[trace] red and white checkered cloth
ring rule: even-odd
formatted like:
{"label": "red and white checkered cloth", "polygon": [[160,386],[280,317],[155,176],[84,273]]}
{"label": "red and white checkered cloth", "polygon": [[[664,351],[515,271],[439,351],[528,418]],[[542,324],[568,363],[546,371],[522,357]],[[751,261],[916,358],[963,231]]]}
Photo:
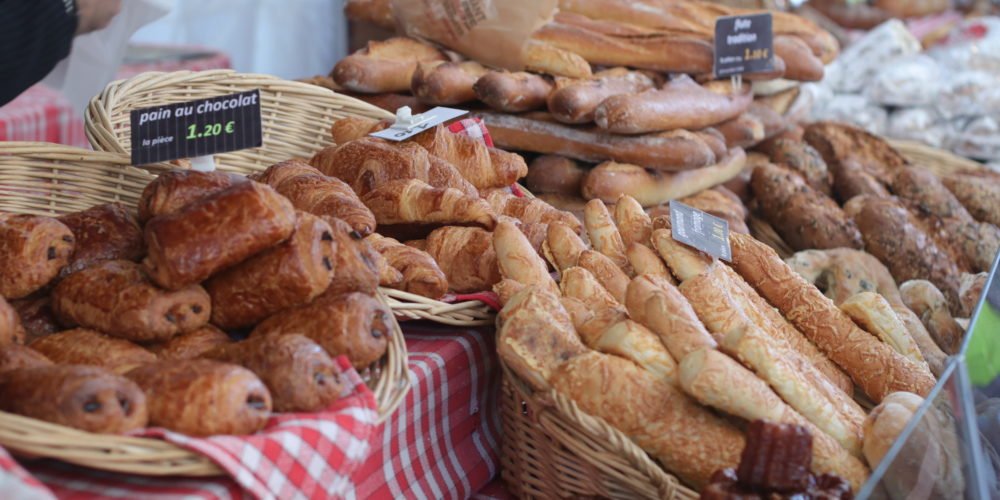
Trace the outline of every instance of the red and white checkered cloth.
{"label": "red and white checkered cloth", "polygon": [[12,101],[0,107],[0,141],[35,141],[59,143],[90,148],[85,136],[82,115],[74,111],[70,103],[58,91],[37,83]]}
{"label": "red and white checkered cloth", "polygon": [[168,72],[184,70],[195,71],[200,71],[216,69],[228,69],[232,66],[229,56],[209,48],[197,46],[167,46],[152,44],[137,44],[133,46],[139,49],[152,49],[167,48],[179,53],[183,51],[193,54],[197,53],[206,54],[202,57],[197,57],[182,59],[168,59],[160,61],[126,64],[122,65],[116,73],[116,79],[123,79],[130,78],[145,72]]}
{"label": "red and white checkered cloth", "polygon": [[[190,498],[205,500],[225,500],[246,498],[412,498],[465,499],[482,489],[499,471],[499,453],[500,425],[497,405],[500,377],[492,329],[461,330],[435,325],[406,324],[405,329],[413,387],[401,406],[367,441],[372,451],[365,461],[354,468],[343,489],[314,490],[309,494],[287,494],[279,488],[263,492],[243,489],[232,477],[204,478],[159,478],[101,472],[53,461],[25,462],[26,468],[44,487],[28,476],[0,450],[0,485],[4,484],[4,472],[23,480],[23,489],[39,495],[23,498],[57,498],[74,500],[154,498],[160,500]],[[303,452],[291,454],[290,459],[321,468],[324,457]],[[241,464],[243,469],[256,471],[254,461]],[[8,499],[7,489],[0,488],[0,498]],[[288,467],[287,461],[278,467]]]}

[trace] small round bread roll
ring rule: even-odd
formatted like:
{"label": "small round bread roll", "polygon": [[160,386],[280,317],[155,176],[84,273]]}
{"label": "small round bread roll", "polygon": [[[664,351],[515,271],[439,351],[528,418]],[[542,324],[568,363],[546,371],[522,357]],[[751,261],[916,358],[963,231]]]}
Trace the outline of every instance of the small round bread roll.
{"label": "small round bread roll", "polygon": [[346,355],[357,370],[364,369],[382,357],[387,349],[392,313],[373,297],[360,293],[350,293],[341,295],[325,294],[306,306],[289,309],[276,314],[258,325],[251,333],[251,337],[271,335],[303,334],[323,347],[331,357]]}
{"label": "small round bread roll", "polygon": [[73,365],[45,365],[0,372],[0,410],[96,433],[119,434],[145,427],[148,420],[146,397],[135,383],[100,367]]}
{"label": "small round bread roll", "polygon": [[10,299],[22,298],[42,288],[55,278],[63,267],[68,264],[74,250],[74,236],[67,226],[52,218],[32,215],[10,215],[0,218],[0,296]]}
{"label": "small round bread roll", "polygon": [[254,373],[242,367],[210,360],[175,360],[143,365],[125,374],[147,394],[150,425],[162,427],[193,436],[207,436],[219,434],[244,435],[256,432],[263,428],[269,418],[272,406],[271,396],[264,384]]}
{"label": "small round bread roll", "polygon": [[273,396],[274,412],[310,412],[323,410],[339,398],[344,389],[337,365],[319,345],[305,336],[292,334],[254,337],[240,342],[220,346],[204,354],[204,358],[241,365],[257,374],[268,388]]}
{"label": "small round bread roll", "polygon": [[155,362],[156,356],[142,347],[126,340],[111,337],[97,331],[78,328],[57,333],[38,339],[29,346],[44,355],[57,364],[71,364],[100,366],[118,373],[124,373],[137,366]]}

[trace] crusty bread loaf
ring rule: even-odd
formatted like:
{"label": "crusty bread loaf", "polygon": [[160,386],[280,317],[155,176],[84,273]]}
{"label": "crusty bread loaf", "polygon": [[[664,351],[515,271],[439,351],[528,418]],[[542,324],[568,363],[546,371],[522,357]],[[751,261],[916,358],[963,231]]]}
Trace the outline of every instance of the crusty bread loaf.
{"label": "crusty bread loaf", "polygon": [[448,61],[447,55],[431,46],[412,39],[399,37],[383,41],[370,41],[365,48],[344,58],[334,66],[331,75],[338,85],[354,92],[373,93],[409,91],[413,74],[420,61]]}
{"label": "crusty bread loaf", "polygon": [[959,352],[964,336],[964,330],[955,320],[951,314],[945,296],[931,282],[924,280],[911,280],[900,284],[900,295],[907,308],[917,315],[937,344],[944,352],[953,354]]}
{"label": "crusty bread loaf", "polygon": [[625,194],[634,198],[644,207],[656,206],[678,198],[682,198],[723,183],[737,176],[743,170],[746,160],[746,156],[742,149],[733,149],[715,165],[679,172],[664,172],[650,171],[636,165],[612,162],[605,162],[591,170],[584,181],[583,190],[584,197],[592,199],[596,198],[612,204],[620,196]]}
{"label": "crusty bread loaf", "polygon": [[580,195],[582,183],[588,171],[573,159],[558,155],[543,155],[536,158],[530,163],[525,181],[528,190],[535,195],[549,193],[576,196]]}
{"label": "crusty bread loaf", "polygon": [[520,115],[509,115],[475,111],[474,115],[484,119],[497,146],[505,149],[548,154],[557,154],[584,161],[597,162],[610,160],[634,164],[649,168],[671,171],[702,167],[715,163],[717,159],[711,147],[699,135],[681,130],[635,137],[607,133],[595,127],[572,127],[558,123],[549,114],[533,112]]}
{"label": "crusty bread loaf", "polygon": [[760,379],[733,359],[720,352],[708,349],[701,349],[686,356],[679,365],[679,378],[681,386],[685,392],[703,404],[749,421],[762,420],[800,425],[809,429],[813,439],[813,469],[818,473],[835,474],[845,478],[857,491],[867,478],[868,470],[859,459],[851,455],[832,438],[788,405]]}
{"label": "crusty bread loaf", "polygon": [[[667,347],[675,359],[681,359],[689,353],[702,348],[715,348],[717,343],[705,328],[684,296],[674,287],[663,286],[660,290],[654,292],[641,308],[645,324],[660,337],[661,342]],[[637,316],[634,311],[632,315]]]}
{"label": "crusty bread loaf", "polygon": [[595,111],[595,121],[601,128],[615,133],[634,134],[680,129],[699,129],[712,126],[734,118],[745,111],[754,99],[750,86],[746,84],[735,90],[729,82],[711,82],[701,86],[687,76],[683,75],[673,79],[660,89],[631,94],[624,94],[606,98]]}
{"label": "crusty bread loaf", "polygon": [[556,76],[572,78],[586,78],[591,76],[592,72],[590,64],[580,56],[574,53],[537,40],[528,40],[522,48],[522,60],[526,70]]}
{"label": "crusty bread loaf", "polygon": [[738,116],[715,125],[714,128],[724,135],[727,147],[733,147],[748,148],[752,147],[765,139],[765,131],[763,122],[748,112],[744,112]]}
{"label": "crusty bread loaf", "polygon": [[589,248],[586,245],[573,229],[563,224],[557,223],[548,224],[546,240],[543,246],[543,253],[552,264],[554,268],[561,271],[577,265],[581,253]]}
{"label": "crusty bread loaf", "polygon": [[784,77],[790,80],[803,81],[819,81],[823,79],[824,73],[824,64],[819,58],[815,56],[809,46],[799,38],[779,35],[774,38],[773,43],[774,55],[781,58],[786,64]]}
{"label": "crusty bread loaf", "polygon": [[734,268],[766,299],[822,351],[848,374],[869,398],[877,402],[890,393],[901,389],[925,395],[933,388],[935,381],[930,373],[900,355],[871,335],[861,330],[820,291],[802,278],[783,262],[774,250],[748,236],[731,233],[730,242],[732,247]]}
{"label": "crusty bread loaf", "polygon": [[598,73],[591,79],[565,80],[558,82],[557,87],[547,98],[548,110],[557,121],[570,124],[579,124],[592,122],[597,108],[604,100],[617,95],[634,93],[653,89],[656,83],[653,77],[645,72],[629,71],[623,68],[617,68]]}
{"label": "crusty bread loaf", "polygon": [[504,112],[517,113],[535,110],[545,106],[546,100],[553,88],[552,82],[542,76],[525,72],[489,71],[479,78],[473,87],[476,97],[493,109]]}
{"label": "crusty bread loaf", "polygon": [[604,202],[597,200],[592,200],[585,206],[584,221],[592,248],[606,256],[627,274],[632,274],[632,269],[626,253],[626,248],[621,235]]}
{"label": "crusty bread loaf", "polygon": [[417,68],[413,73],[411,83],[411,91],[422,102],[434,105],[455,105],[475,100],[477,96],[473,89],[477,80],[487,72],[486,68],[474,61],[450,62],[431,61],[418,63]]}

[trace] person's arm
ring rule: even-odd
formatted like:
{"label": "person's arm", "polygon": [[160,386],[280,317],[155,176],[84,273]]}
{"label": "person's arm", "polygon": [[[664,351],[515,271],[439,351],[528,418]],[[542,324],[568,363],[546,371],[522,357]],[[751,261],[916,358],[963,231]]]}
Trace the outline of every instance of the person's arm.
{"label": "person's arm", "polygon": [[58,62],[69,54],[73,38],[77,31],[78,19],[75,0],[0,0],[0,105],[12,100],[25,90],[46,76]]}

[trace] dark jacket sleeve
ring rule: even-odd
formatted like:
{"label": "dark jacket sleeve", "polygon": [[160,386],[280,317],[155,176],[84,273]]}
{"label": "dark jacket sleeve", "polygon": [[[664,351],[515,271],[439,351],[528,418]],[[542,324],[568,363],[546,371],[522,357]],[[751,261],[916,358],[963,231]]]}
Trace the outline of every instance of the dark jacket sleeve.
{"label": "dark jacket sleeve", "polygon": [[57,63],[69,54],[77,24],[75,0],[0,0],[0,106],[12,100],[25,90],[45,77]]}

